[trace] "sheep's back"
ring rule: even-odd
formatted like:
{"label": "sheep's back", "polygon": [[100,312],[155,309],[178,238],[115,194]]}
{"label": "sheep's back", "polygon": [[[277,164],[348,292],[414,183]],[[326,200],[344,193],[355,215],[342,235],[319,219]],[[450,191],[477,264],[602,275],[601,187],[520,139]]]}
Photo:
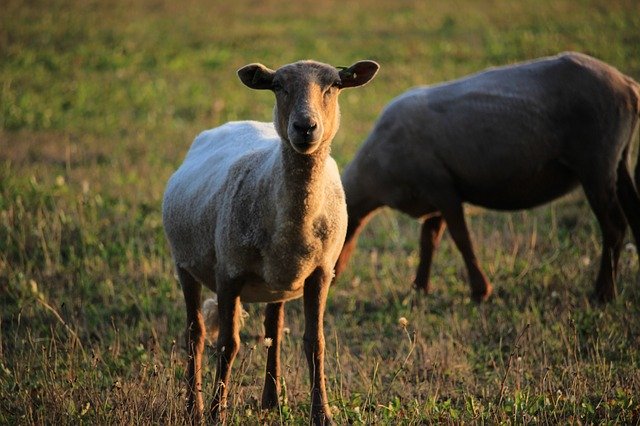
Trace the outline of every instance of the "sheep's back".
{"label": "sheep's back", "polygon": [[[631,81],[614,68],[593,58],[574,52],[509,66],[493,68],[453,81],[412,89],[393,100],[382,114],[374,130],[345,172],[347,186],[360,184],[350,182],[362,174],[356,170],[376,170],[371,188],[380,188],[382,179],[390,182],[389,187],[395,198],[404,197],[404,193],[396,194],[410,182],[431,188],[449,185],[468,195],[487,194],[470,201],[493,208],[517,208],[538,204],[557,194],[549,188],[562,193],[576,185],[576,178],[567,164],[575,164],[577,152],[598,150],[598,136],[613,132],[610,127],[615,125],[616,110],[624,110],[626,105],[637,103]],[[602,153],[602,162],[615,161],[619,156],[620,144],[610,144]],[[518,199],[517,194],[526,194],[525,199]],[[504,194],[497,194],[497,189],[504,190]],[[486,204],[488,198],[498,199]],[[542,188],[540,195],[533,189]]]}
{"label": "sheep's back", "polygon": [[181,166],[169,179],[163,201],[163,223],[176,262],[187,266],[192,265],[202,259],[214,257],[213,237],[219,205],[225,202],[225,183],[229,178],[230,173],[236,173],[243,162],[251,162],[247,167],[254,173],[259,172],[259,168],[271,168],[270,160],[279,147],[279,139],[272,123],[264,123],[249,121],[228,123],[216,128],[205,131],[196,137]]}

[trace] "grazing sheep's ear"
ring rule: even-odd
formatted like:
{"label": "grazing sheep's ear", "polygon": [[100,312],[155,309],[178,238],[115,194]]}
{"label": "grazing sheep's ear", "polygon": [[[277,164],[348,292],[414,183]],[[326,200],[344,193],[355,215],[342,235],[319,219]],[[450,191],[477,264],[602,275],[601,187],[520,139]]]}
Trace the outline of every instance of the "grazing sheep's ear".
{"label": "grazing sheep's ear", "polygon": [[365,84],[375,76],[380,66],[375,61],[364,60],[366,61],[360,61],[347,68],[340,68],[339,74],[341,81],[341,87],[344,88],[361,86]]}
{"label": "grazing sheep's ear", "polygon": [[273,79],[276,72],[258,63],[253,63],[245,66],[239,69],[237,73],[241,81],[247,86],[253,89],[262,90],[268,90],[273,88]]}

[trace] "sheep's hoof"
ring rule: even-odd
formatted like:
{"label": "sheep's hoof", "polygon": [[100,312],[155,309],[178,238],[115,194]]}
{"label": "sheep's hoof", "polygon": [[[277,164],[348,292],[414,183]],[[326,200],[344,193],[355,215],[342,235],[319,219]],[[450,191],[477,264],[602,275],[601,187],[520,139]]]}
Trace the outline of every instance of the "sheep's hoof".
{"label": "sheep's hoof", "polygon": [[197,410],[192,410],[188,408],[187,409],[186,415],[187,417],[187,423],[191,425],[199,425],[203,424],[203,415],[202,411]]}
{"label": "sheep's hoof", "polygon": [[409,304],[412,310],[415,309],[421,309],[427,305],[429,296],[428,292],[421,289],[415,286],[414,287],[414,291],[409,292],[405,300],[407,304]]}
{"label": "sheep's hoof", "polygon": [[279,406],[279,400],[277,391],[267,391],[266,388],[263,392],[261,406],[263,410],[268,410],[276,408]]}
{"label": "sheep's hoof", "polygon": [[324,412],[313,416],[313,418],[312,422],[314,426],[334,426],[337,424],[332,420],[331,415],[326,412]]}
{"label": "sheep's hoof", "polygon": [[431,286],[429,281],[425,282],[421,282],[415,281],[412,284],[413,289],[419,294],[423,294],[428,295],[431,291]]}
{"label": "sheep's hoof", "polygon": [[487,301],[492,294],[493,292],[493,286],[489,283],[487,282],[480,290],[472,289],[472,298],[475,302],[479,303]]}
{"label": "sheep's hoof", "polygon": [[591,301],[597,304],[601,304],[608,303],[614,300],[616,296],[616,291],[614,287],[603,288],[601,287],[596,289],[594,293],[591,296]]}

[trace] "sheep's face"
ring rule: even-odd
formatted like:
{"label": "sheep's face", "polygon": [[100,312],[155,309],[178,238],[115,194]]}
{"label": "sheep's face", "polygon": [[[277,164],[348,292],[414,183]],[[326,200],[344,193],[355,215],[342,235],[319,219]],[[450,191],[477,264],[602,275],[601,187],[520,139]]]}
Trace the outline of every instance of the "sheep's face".
{"label": "sheep's face", "polygon": [[302,61],[286,65],[275,71],[271,70],[260,64],[247,65],[239,70],[238,74],[243,83],[251,88],[272,90],[276,96],[276,103],[274,109],[274,124],[281,138],[289,143],[294,150],[303,154],[313,153],[325,142],[330,142],[338,131],[340,117],[338,101],[338,95],[342,88],[361,86],[371,80],[378,70],[378,64],[371,61],[360,61],[348,68],[340,70],[329,65],[313,61]]}

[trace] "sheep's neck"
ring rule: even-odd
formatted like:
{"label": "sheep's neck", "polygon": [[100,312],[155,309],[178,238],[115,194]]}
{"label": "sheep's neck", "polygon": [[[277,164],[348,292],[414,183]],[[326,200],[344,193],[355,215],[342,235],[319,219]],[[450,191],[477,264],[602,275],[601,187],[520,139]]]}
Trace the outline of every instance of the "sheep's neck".
{"label": "sheep's neck", "polygon": [[312,221],[315,214],[321,208],[324,198],[324,181],[325,165],[329,152],[330,143],[325,142],[312,154],[305,155],[297,153],[289,146],[283,146],[282,155],[284,176],[283,183],[284,195],[282,200],[285,205],[286,215],[298,223],[303,224],[308,221]]}

